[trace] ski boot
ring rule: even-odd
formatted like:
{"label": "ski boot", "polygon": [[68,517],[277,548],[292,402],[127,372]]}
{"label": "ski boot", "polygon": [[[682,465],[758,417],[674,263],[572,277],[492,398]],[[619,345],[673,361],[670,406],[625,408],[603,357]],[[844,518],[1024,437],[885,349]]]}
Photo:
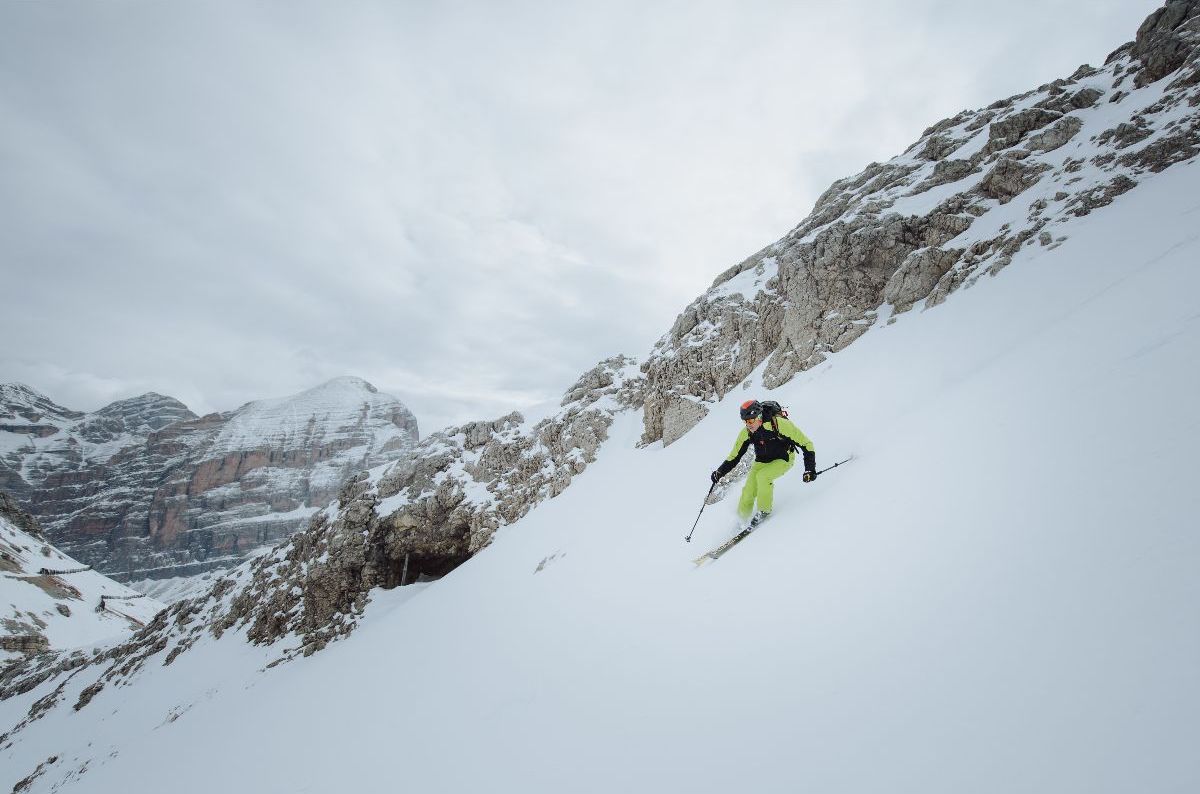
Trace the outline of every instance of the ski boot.
{"label": "ski boot", "polygon": [[758,511],[751,519],[747,528],[752,529],[756,527],[764,521],[771,515],[770,511]]}

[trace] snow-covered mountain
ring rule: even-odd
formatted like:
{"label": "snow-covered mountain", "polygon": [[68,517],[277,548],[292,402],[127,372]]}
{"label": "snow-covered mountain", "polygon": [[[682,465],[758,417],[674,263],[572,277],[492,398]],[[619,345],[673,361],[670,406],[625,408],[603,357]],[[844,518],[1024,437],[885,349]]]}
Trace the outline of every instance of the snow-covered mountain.
{"label": "snow-covered mountain", "polygon": [[404,458],[417,441],[417,422],[403,404],[360,379],[345,376],[288,398],[252,402],[233,412],[197,417],[176,400],[152,394],[118,402],[88,415],[62,408],[24,385],[0,385],[0,478],[16,499],[39,518],[54,541],[82,561],[124,579],[180,575],[235,564],[250,549],[273,542],[299,529],[335,494],[344,480],[363,468]]}
{"label": "snow-covered mountain", "polygon": [[163,608],[163,604],[113,581],[62,553],[48,543],[35,519],[17,507],[7,494],[0,492],[0,664],[31,654],[53,651],[66,651],[126,638],[146,624]]}
{"label": "snow-covered mountain", "polygon": [[[1200,438],[1192,404],[1200,383],[1200,270],[1200,1],[1169,2],[1100,68],[934,126],[906,154],[835,185],[795,233],[731,270],[686,310],[640,370],[619,356],[590,371],[552,411],[451,428],[422,442],[413,458],[357,475],[303,533],[219,579],[206,594],[174,604],[138,635],[81,666],[68,660],[26,662],[0,674],[0,766],[20,791],[121,791],[166,778],[178,792],[343,790],[393,784],[440,791],[1191,791],[1200,786],[1194,714],[1200,713],[1200,538],[1192,452]],[[731,534],[734,501],[719,491],[684,544],[714,469],[738,432],[737,405],[749,397],[779,399],[814,442],[821,466],[855,452],[856,460],[805,485],[794,472],[778,483],[775,516],[719,562],[696,570],[690,559]],[[410,586],[414,559],[431,547],[467,559],[447,577]],[[960,178],[917,191],[937,175],[940,135],[960,143]],[[1044,127],[1023,130],[1056,97],[1067,102]],[[221,763],[194,765],[196,746]]]}
{"label": "snow-covered mountain", "polygon": [[20,501],[29,502],[38,486],[63,471],[76,471],[94,464],[105,464],[118,452],[144,443],[151,434],[171,424],[197,418],[183,404],[171,398],[151,393],[113,403],[91,414],[66,409],[24,384],[0,384],[0,486]]}

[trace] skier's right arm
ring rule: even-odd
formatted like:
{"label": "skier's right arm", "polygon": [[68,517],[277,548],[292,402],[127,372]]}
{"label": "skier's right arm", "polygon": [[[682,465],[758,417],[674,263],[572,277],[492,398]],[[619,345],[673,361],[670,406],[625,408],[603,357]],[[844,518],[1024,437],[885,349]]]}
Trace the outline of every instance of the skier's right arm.
{"label": "skier's right arm", "polygon": [[750,443],[748,432],[744,428],[740,431],[733,448],[730,454],[722,464],[712,473],[711,478],[714,483],[718,482],[722,478],[734,469],[748,448]]}

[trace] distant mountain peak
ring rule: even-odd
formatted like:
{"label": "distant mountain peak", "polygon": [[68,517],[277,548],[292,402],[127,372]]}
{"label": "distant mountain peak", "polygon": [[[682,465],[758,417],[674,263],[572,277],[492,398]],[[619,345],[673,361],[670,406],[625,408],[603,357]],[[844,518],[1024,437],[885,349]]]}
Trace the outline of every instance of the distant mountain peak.
{"label": "distant mountain peak", "polygon": [[0,421],[18,419],[34,423],[41,421],[45,417],[62,420],[70,420],[84,417],[84,413],[68,409],[56,403],[46,395],[26,384],[14,382],[0,385]]}
{"label": "distant mountain peak", "polygon": [[183,403],[175,398],[152,392],[112,402],[92,414],[99,416],[119,415],[126,417],[160,415],[171,417],[170,422],[196,418],[195,414]]}
{"label": "distant mountain peak", "polygon": [[214,445],[214,451],[260,448],[296,449],[316,443],[331,443],[340,436],[359,432],[365,426],[375,424],[381,429],[389,425],[394,426],[392,431],[385,431],[389,437],[399,432],[411,435],[414,443],[417,436],[417,420],[398,398],[382,393],[364,379],[352,376],[340,376],[294,395],[250,402],[233,412]]}
{"label": "distant mountain peak", "polygon": [[378,389],[366,380],[359,377],[346,375],[333,378],[307,391],[314,391],[332,389],[343,389],[364,390],[370,393],[378,393]]}

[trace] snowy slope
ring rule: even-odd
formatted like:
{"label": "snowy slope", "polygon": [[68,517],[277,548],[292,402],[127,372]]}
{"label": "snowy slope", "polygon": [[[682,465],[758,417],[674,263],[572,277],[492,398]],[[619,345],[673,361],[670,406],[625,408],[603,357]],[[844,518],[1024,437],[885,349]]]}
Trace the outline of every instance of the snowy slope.
{"label": "snowy slope", "polygon": [[[65,650],[123,639],[150,621],[164,605],[89,569],[44,541],[28,534],[0,514],[0,641],[33,637],[37,647],[47,650]],[[0,663],[20,658],[21,654],[10,648],[0,648]],[[99,609],[103,596],[105,608]]]}
{"label": "snowy slope", "polygon": [[[83,669],[0,747],[4,785],[34,774],[26,791],[130,792],[147,779],[170,779],[173,792],[299,792],[396,786],[428,791],[1184,792],[1200,788],[1195,714],[1200,713],[1200,545],[1193,451],[1200,439],[1193,401],[1199,387],[1200,166],[1175,165],[1073,225],[1061,247],[1023,247],[1004,271],[929,311],[907,313],[771,393],[754,384],[730,394],[692,431],[669,447],[635,448],[641,420],[633,411],[619,415],[601,455],[568,490],[501,531],[489,548],[437,583],[376,593],[358,631],[316,655],[262,671],[279,649],[246,645],[234,629],[216,640],[196,630],[191,651],[131,674],[134,685],[88,690],[101,670]],[[749,396],[779,398],[814,441],[822,466],[851,451],[858,459],[806,486],[794,472],[779,483],[776,518],[719,562],[694,570],[690,558],[730,534],[733,498],[705,509],[693,544],[683,543],[715,468],[738,430],[735,406]],[[64,682],[54,679],[0,703],[0,731],[22,722],[34,702]],[[196,747],[221,763],[195,764]]]}
{"label": "snowy slope", "polygon": [[[165,604],[172,604],[184,599],[201,594],[208,590],[226,572],[215,570],[193,576],[175,577],[160,579],[145,579],[128,582],[130,587],[151,597]],[[267,548],[253,551],[251,556],[267,551]]]}

